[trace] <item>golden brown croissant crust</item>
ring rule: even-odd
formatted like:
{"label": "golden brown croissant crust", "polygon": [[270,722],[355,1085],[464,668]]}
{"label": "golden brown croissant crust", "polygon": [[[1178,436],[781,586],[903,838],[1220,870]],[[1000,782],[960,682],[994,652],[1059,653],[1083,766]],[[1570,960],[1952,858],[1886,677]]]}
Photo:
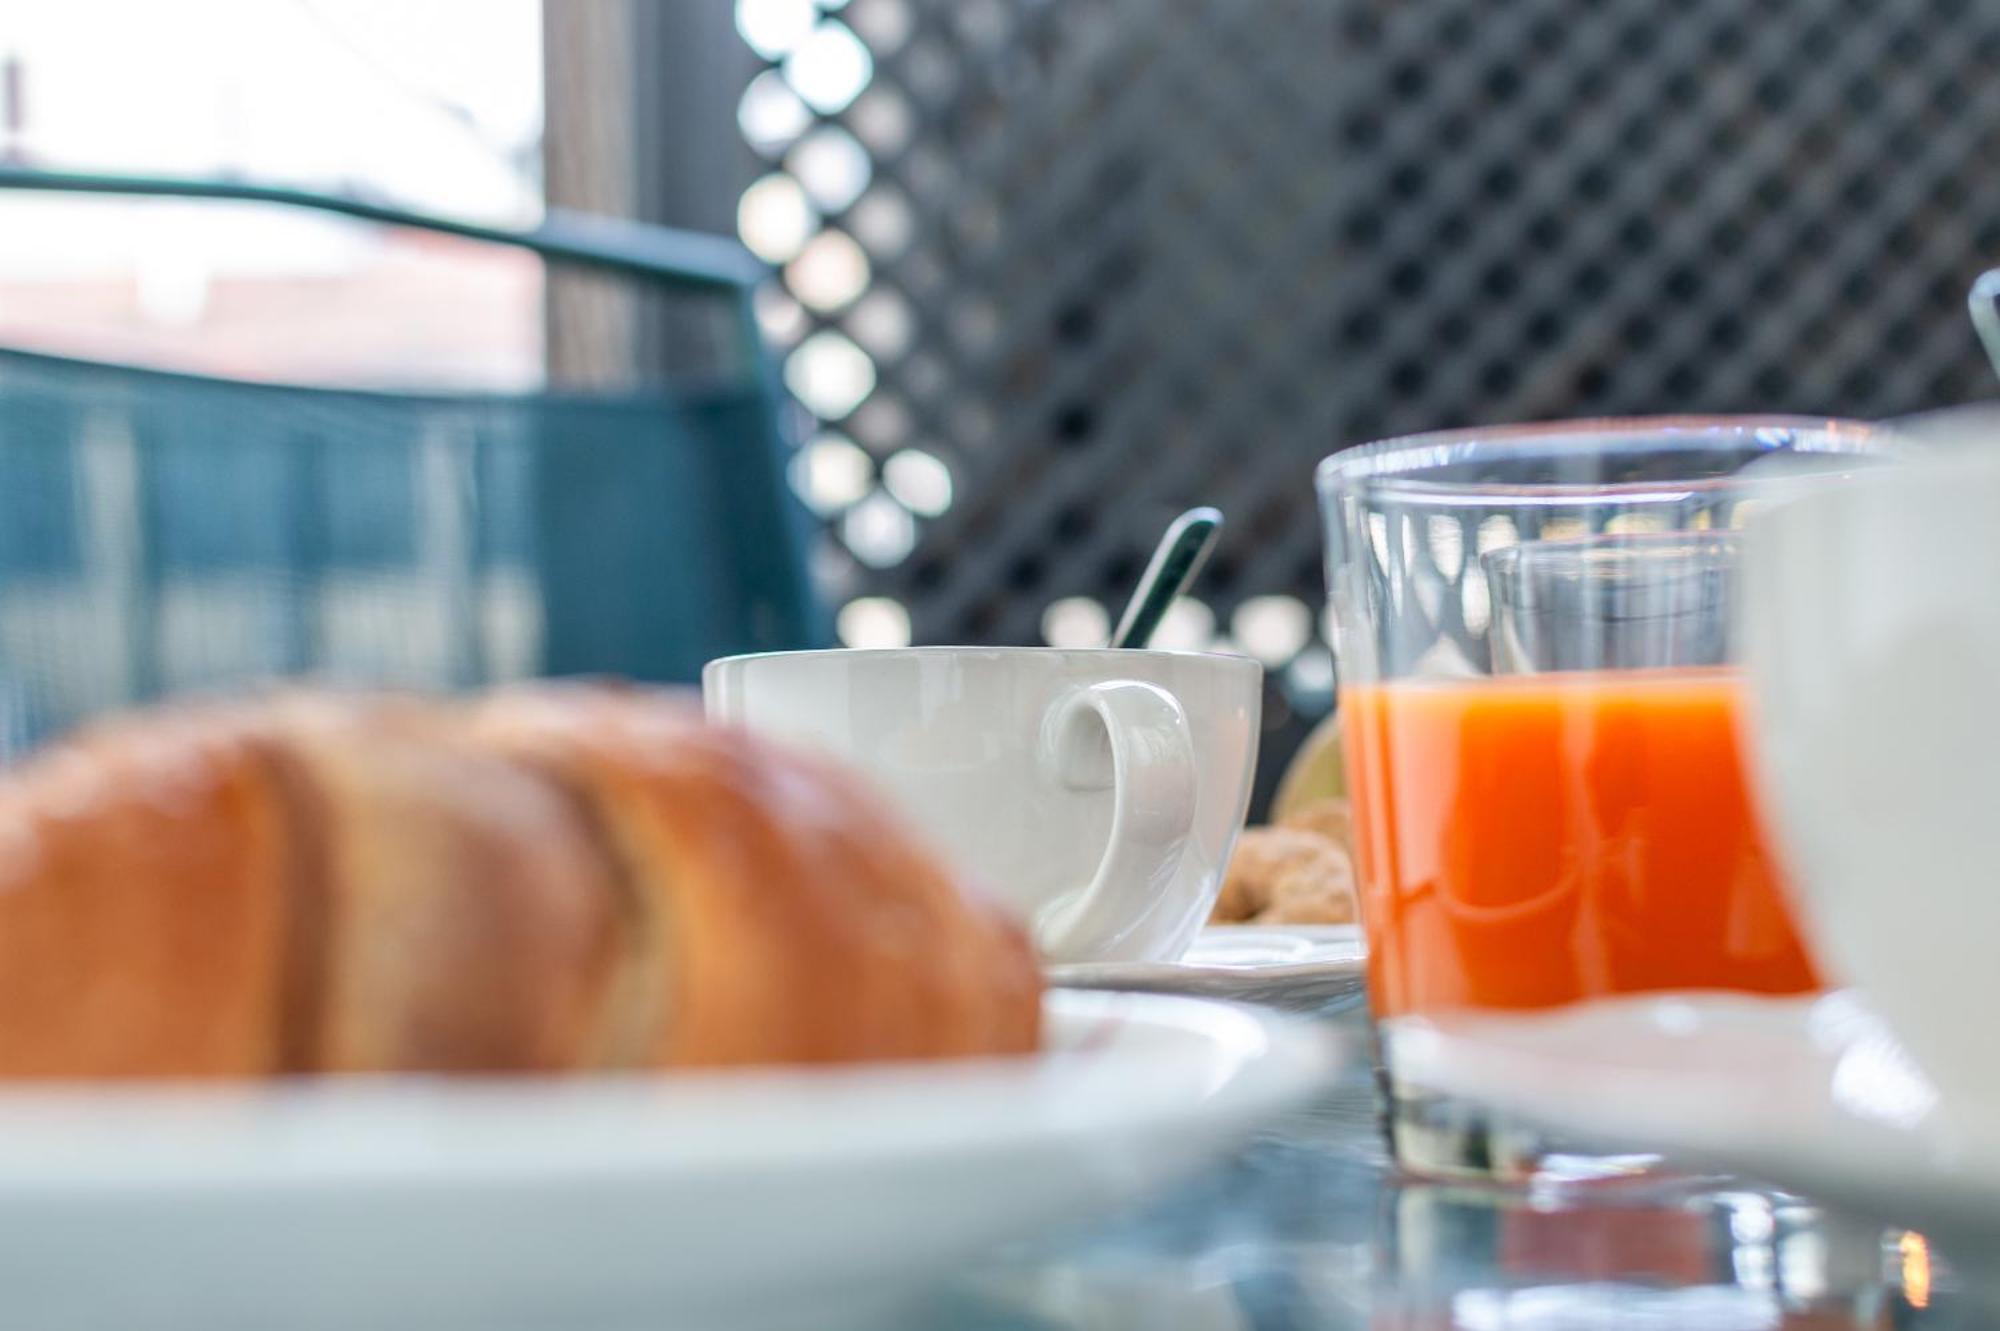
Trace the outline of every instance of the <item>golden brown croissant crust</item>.
{"label": "golden brown croissant crust", "polygon": [[584,686],[539,686],[462,704],[308,695],[242,705],[169,708],[96,727],[0,777],[0,1077],[247,1076],[332,1071],[543,1071],[836,1061],[1025,1052],[1037,1043],[1040,977],[1022,932],[957,886],[844,772],[700,720],[667,694]]}

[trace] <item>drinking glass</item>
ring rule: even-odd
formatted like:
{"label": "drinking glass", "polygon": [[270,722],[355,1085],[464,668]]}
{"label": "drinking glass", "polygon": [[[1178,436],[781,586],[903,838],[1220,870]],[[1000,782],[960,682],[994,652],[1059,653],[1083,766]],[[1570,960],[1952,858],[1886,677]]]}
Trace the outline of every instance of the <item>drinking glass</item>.
{"label": "drinking glass", "polygon": [[1491,550],[1480,558],[1491,607],[1490,646],[1494,674],[1536,673],[1557,670],[1664,668],[1725,665],[1732,657],[1734,586],[1740,539],[1737,531],[1709,530],[1530,541]]}
{"label": "drinking glass", "polygon": [[1344,750],[1354,806],[1357,869],[1391,1145],[1404,1168],[1438,1176],[1586,1177],[1643,1167],[1648,1161],[1575,1152],[1398,1075],[1396,1031],[1408,1019],[1452,1009],[1532,1010],[1625,993],[1702,988],[1785,994],[1819,987],[1751,801],[1736,726],[1741,694],[1728,627],[1733,596],[1733,536],[1774,466],[1787,485],[1812,484],[1862,465],[1881,443],[1869,426],[1835,420],[1669,417],[1510,426],[1406,437],[1335,454],[1319,470]]}

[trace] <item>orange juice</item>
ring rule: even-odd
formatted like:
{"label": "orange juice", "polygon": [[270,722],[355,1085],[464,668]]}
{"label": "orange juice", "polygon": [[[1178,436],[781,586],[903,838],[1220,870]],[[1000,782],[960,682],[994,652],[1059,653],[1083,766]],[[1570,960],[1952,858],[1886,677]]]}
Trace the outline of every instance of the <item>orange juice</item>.
{"label": "orange juice", "polygon": [[1730,671],[1705,669],[1566,673],[1447,681],[1405,681],[1343,687],[1340,706],[1355,814],[1362,915],[1370,946],[1369,984],[1377,1017],[1449,1007],[1535,1008],[1599,995],[1648,990],[1709,988],[1784,993],[1814,989],[1821,983],[1790,915],[1777,866],[1754,812],[1738,736],[1740,681]]}

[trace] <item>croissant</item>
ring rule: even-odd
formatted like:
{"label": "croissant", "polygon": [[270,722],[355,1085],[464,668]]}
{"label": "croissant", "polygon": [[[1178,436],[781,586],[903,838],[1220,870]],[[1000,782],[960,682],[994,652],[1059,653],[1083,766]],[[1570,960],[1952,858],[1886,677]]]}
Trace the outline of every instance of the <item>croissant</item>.
{"label": "croissant", "polygon": [[333,695],[162,709],[96,727],[0,776],[0,1076],[22,1078],[247,1077],[336,1071],[544,1072],[893,1059],[1026,1052],[1037,1043],[1040,975],[1022,931],[971,896],[844,772],[737,732],[708,726],[665,693],[590,686],[540,686],[462,704]]}

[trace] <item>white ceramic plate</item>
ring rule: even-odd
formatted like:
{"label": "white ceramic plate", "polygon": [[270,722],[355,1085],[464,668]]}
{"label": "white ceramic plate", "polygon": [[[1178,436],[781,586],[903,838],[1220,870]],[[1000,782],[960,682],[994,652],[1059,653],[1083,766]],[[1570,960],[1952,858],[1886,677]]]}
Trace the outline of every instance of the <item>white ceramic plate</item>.
{"label": "white ceramic plate", "polygon": [[1962,1253],[2000,1252],[2000,1140],[1990,1115],[1948,1105],[1882,1023],[1853,993],[1838,992],[1813,999],[1769,999],[1742,995],[1696,994],[1597,1002],[1541,1014],[1473,1014],[1397,1019],[1384,1025],[1398,1068],[1414,1083],[1488,1104],[1580,1141],[1607,1147],[1656,1151],[1682,1164],[1757,1177],[1919,1229]]}
{"label": "white ceramic plate", "polygon": [[1259,1003],[1301,1013],[1318,1013],[1358,998],[1363,988],[1366,948],[1358,925],[1302,926],[1221,925],[1206,927],[1177,962],[1103,962],[1060,964],[1048,968],[1050,982],[1073,987],[1175,993]]}
{"label": "white ceramic plate", "polygon": [[600,1327],[829,1325],[868,1309],[992,1243],[1131,1198],[1218,1153],[1261,1119],[1304,1098],[1334,1071],[1335,1047],[1304,1023],[1221,1005],[1153,995],[1051,993],[1046,1053],[1022,1060],[527,1083],[385,1079],[250,1090],[9,1091],[0,1101],[0,1322],[63,1327]]}

